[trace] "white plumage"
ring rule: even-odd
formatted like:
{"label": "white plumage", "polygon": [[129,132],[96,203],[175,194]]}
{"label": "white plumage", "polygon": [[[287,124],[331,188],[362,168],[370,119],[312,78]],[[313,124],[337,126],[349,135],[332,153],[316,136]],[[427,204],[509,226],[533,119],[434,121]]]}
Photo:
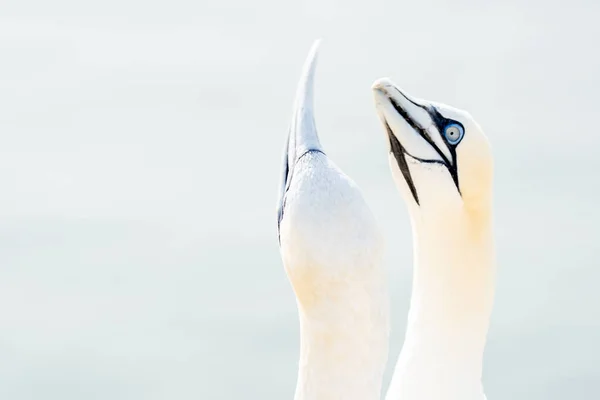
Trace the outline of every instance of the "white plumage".
{"label": "white plumage", "polygon": [[384,242],[376,222],[359,189],[324,153],[318,139],[313,116],[313,86],[318,42],[313,47],[306,62],[303,75],[299,83],[294,113],[285,152],[279,210],[279,229],[281,253],[287,274],[297,298],[301,333],[301,345],[296,400],[376,400],[380,398],[382,377],[387,359],[389,320],[388,297],[382,262]]}
{"label": "white plumage", "polygon": [[404,198],[411,218],[414,246],[414,263],[413,286],[405,341],[385,400],[485,400],[481,382],[483,354],[492,308],[494,292],[495,259],[492,229],[492,198],[493,164],[490,146],[480,127],[468,113],[448,106],[410,97],[388,80],[382,78],[373,85],[377,109],[386,129],[390,143],[390,165],[393,177]]}
{"label": "white plumage", "polygon": [[[380,79],[373,86],[377,109],[388,135],[392,175],[405,201],[411,218],[414,242],[414,267],[412,295],[404,346],[398,360],[386,400],[485,400],[481,379],[483,354],[494,297],[495,256],[492,229],[492,197],[493,163],[490,146],[480,127],[467,112],[408,96],[387,79]],[[382,377],[387,359],[389,322],[388,294],[382,265],[383,239],[374,218],[359,189],[326,155],[319,142],[313,114],[313,90],[318,41],[309,54],[298,88],[292,122],[284,152],[278,215],[278,229],[282,259],[296,296],[300,318],[301,344],[296,400],[376,400],[380,398]]]}

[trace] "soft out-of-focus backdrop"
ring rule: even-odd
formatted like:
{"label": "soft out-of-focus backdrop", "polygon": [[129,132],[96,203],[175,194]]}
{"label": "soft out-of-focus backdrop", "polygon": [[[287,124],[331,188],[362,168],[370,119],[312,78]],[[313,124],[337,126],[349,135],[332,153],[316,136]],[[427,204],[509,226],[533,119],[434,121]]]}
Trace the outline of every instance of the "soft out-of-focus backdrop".
{"label": "soft out-of-focus backdrop", "polygon": [[324,146],[337,164],[359,183],[385,231],[388,244],[387,262],[393,299],[393,332],[387,382],[402,342],[410,288],[411,240],[408,217],[388,171],[385,136],[375,115],[370,86],[375,78],[388,75],[412,94],[469,110],[485,129],[494,147],[496,162],[496,227],[500,268],[496,306],[486,354],[484,379],[490,400],[599,398],[600,274],[597,256],[600,182],[598,178],[600,59],[598,48],[600,3],[593,1],[420,1],[190,1],[105,0],[101,2],[4,0],[0,28],[0,398],[10,400],[292,399],[294,391],[299,340],[295,301],[278,256],[275,213],[280,157],[301,65],[314,38],[323,37],[316,89],[317,122]]}

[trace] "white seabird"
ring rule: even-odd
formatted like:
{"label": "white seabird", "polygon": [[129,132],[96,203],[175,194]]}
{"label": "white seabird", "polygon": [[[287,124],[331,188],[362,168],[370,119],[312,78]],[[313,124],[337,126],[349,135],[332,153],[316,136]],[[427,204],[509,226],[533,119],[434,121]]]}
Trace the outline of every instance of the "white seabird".
{"label": "white seabird", "polygon": [[413,230],[414,260],[413,285],[405,341],[385,400],[481,400],[485,398],[481,381],[483,355],[494,296],[495,257],[492,229],[492,195],[493,163],[491,150],[488,141],[480,127],[468,113],[448,106],[411,97],[386,78],[375,81],[373,88],[377,110],[389,138],[389,159],[393,177],[407,205]]}
{"label": "white seabird", "polygon": [[296,296],[300,322],[300,357],[295,400],[380,400],[383,373],[388,356],[389,316],[387,285],[382,260],[384,245],[383,238],[374,217],[356,184],[349,178],[328,158],[319,142],[313,115],[313,91],[314,73],[319,42],[315,42],[310,52],[297,91],[295,106],[290,130],[284,153],[278,216],[278,229],[281,254],[286,271]]}

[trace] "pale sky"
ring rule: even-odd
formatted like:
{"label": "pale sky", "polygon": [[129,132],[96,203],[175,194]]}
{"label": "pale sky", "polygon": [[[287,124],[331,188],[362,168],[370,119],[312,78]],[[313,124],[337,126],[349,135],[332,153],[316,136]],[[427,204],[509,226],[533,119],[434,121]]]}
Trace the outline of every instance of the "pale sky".
{"label": "pale sky", "polygon": [[387,381],[401,345],[410,291],[411,235],[407,214],[388,169],[385,136],[375,113],[370,87],[375,79],[387,75],[413,95],[469,110],[490,138],[496,161],[495,205],[499,268],[496,303],[486,354],[484,378],[488,399],[543,400],[599,397],[600,313],[596,243],[600,232],[597,117],[600,107],[599,2],[590,1],[460,1],[370,2],[315,0],[299,2],[253,1],[171,1],[109,0],[92,4],[70,0],[40,1],[4,0],[0,24],[0,398],[10,400],[85,400],[293,399],[299,344],[296,304],[279,256],[276,232],[276,205],[281,154],[301,67],[314,38],[323,38],[316,82],[316,114],[321,140],[331,158],[359,184],[384,230],[388,246],[386,260],[393,303],[393,331]]}

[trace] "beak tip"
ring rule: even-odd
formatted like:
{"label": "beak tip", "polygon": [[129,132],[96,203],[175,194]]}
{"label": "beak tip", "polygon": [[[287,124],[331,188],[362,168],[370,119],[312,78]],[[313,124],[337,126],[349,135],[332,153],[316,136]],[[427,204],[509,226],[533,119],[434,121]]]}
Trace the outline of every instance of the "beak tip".
{"label": "beak tip", "polygon": [[395,86],[392,81],[388,78],[386,77],[385,77],[377,79],[372,85],[371,88],[374,91],[382,92],[386,93],[391,88]]}

